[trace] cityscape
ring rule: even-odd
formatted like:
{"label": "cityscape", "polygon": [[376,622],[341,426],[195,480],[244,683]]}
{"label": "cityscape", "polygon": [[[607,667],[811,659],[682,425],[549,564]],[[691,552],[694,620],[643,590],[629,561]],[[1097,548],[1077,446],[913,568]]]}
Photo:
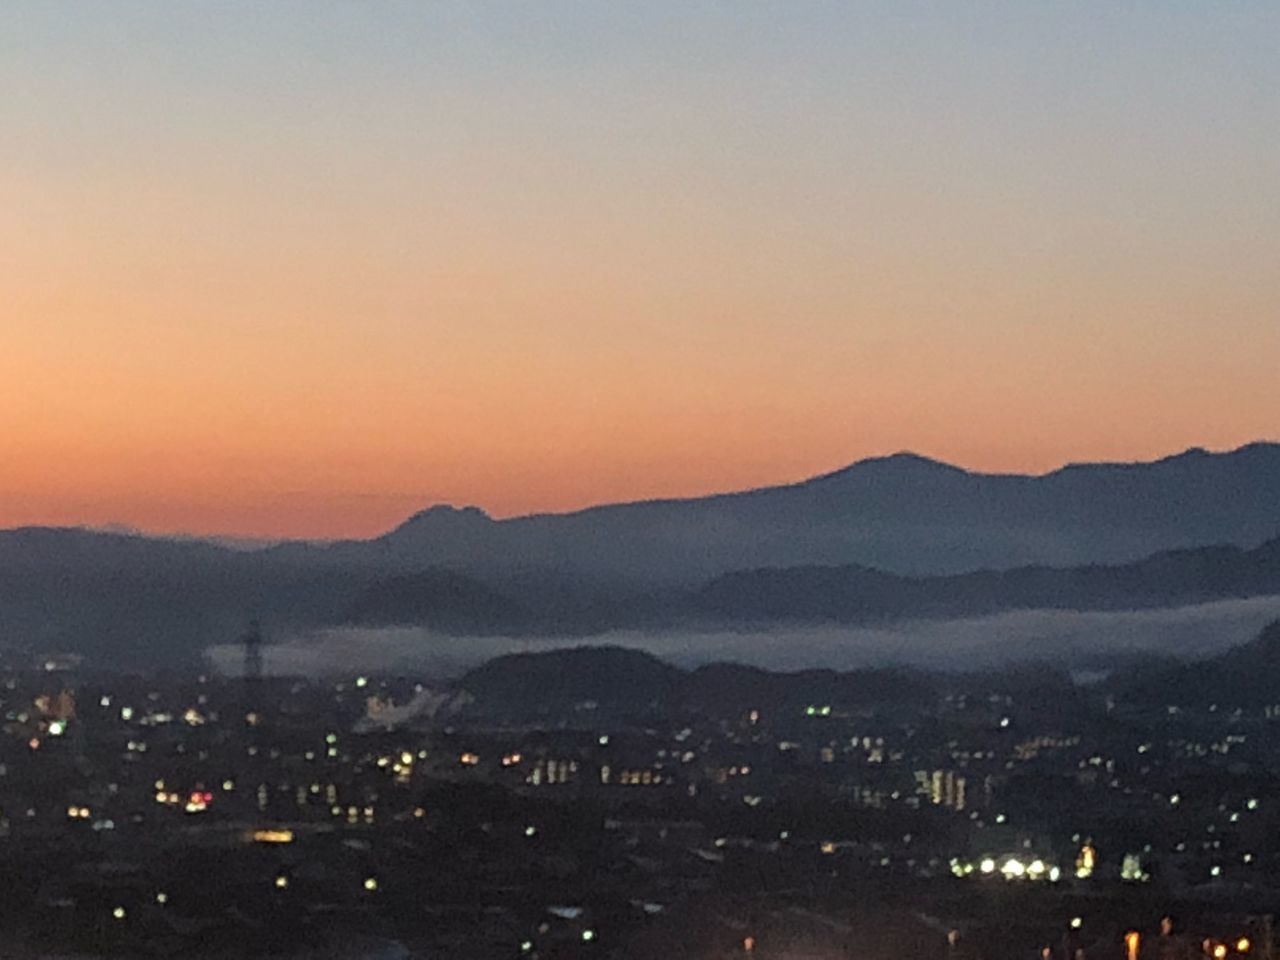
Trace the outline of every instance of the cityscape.
{"label": "cityscape", "polygon": [[1158,0],[0,0],[0,960],[1280,960],[1280,1]]}
{"label": "cityscape", "polygon": [[[1195,671],[1221,690],[1103,680],[1080,685],[1064,672],[1032,666],[988,675],[886,671],[776,674],[720,663],[685,674],[643,653],[599,646],[504,657],[436,687],[407,676],[349,676],[322,682],[260,675],[262,634],[246,634],[243,676],[93,676],[71,655],[5,666],[2,792],[7,956],[40,943],[47,956],[78,956],[89,949],[127,956],[558,957],[836,958],[902,954],[958,958],[1271,956],[1274,901],[1280,888],[1279,705],[1259,697],[1278,688],[1280,622],[1246,645]],[[669,698],[671,674],[686,679],[677,704]]]}

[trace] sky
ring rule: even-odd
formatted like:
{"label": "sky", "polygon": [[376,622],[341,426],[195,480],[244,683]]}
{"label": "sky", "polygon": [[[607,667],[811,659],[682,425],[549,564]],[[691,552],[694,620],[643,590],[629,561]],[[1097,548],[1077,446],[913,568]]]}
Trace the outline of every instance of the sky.
{"label": "sky", "polygon": [[793,481],[868,456],[909,449],[979,470],[1042,472],[1073,460],[1148,459],[1196,445],[1221,450],[1280,433],[1280,5],[1269,2],[698,2],[236,2],[232,0],[0,4],[0,525],[121,523],[143,529],[261,537],[371,536],[430,503],[478,504],[498,516]]}

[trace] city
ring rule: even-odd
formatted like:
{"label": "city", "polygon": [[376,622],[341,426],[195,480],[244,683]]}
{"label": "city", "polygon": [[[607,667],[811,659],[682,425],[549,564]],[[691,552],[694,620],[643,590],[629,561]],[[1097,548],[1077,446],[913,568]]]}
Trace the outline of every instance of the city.
{"label": "city", "polygon": [[1280,1],[1243,0],[0,0],[0,960],[1280,960],[1280,140]]}
{"label": "city", "polygon": [[[901,953],[954,958],[1118,957],[1132,934],[1137,956],[1272,955],[1271,906],[1280,890],[1279,704],[1261,702],[1248,686],[1174,704],[1116,680],[1080,685],[1050,668],[1013,669],[997,675],[774,673],[713,664],[660,709],[662,666],[634,650],[583,648],[504,657],[436,689],[408,677],[349,676],[326,683],[273,677],[95,677],[71,656],[6,667],[0,799],[7,934],[75,951],[91,948],[131,956],[229,957],[260,949],[286,956],[617,957],[846,957]],[[613,674],[637,678],[613,698],[578,699]],[[1255,657],[1280,645],[1280,626],[1254,641]],[[245,647],[250,672],[260,652]]]}

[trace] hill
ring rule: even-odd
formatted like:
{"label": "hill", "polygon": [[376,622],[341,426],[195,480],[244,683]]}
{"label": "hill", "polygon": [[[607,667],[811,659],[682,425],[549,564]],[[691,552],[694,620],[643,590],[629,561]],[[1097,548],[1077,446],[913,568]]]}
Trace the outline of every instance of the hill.
{"label": "hill", "polygon": [[0,532],[0,647],[81,652],[103,662],[145,664],[192,660],[207,646],[236,637],[252,617],[284,635],[337,624],[425,626],[452,633],[589,635],[618,627],[658,628],[696,622],[843,621],[959,616],[1033,607],[1104,609],[1154,606],[1277,592],[1277,541],[1257,546],[1280,532],[1280,444],[1255,444],[1222,454],[1192,451],[1152,463],[1077,465],[1042,476],[985,475],[908,454],[870,460],[797,484],[694,499],[611,505],[573,513],[495,520],[476,509],[431,508],[380,538],[324,544],[290,543],[255,549],[103,531],[33,528]]}
{"label": "hill", "polygon": [[1280,624],[1280,620],[1270,623],[1255,639],[1215,657],[1190,663],[1149,663],[1113,679],[1116,701],[1126,706],[1162,710],[1169,706],[1190,707],[1205,707],[1228,702],[1240,707],[1267,707],[1280,704]]}
{"label": "hill", "polygon": [[525,719],[546,715],[562,716],[573,713],[642,715],[675,709],[696,709],[720,716],[750,708],[802,715],[806,705],[819,704],[846,709],[874,703],[907,704],[934,694],[934,682],[923,675],[904,671],[874,670],[845,672],[814,670],[783,673],[719,662],[686,672],[642,651],[610,646],[560,649],[498,657],[465,675],[457,684],[474,698],[469,711],[486,715]]}
{"label": "hill", "polygon": [[683,599],[684,616],[709,620],[831,622],[864,622],[880,620],[967,617],[1020,609],[1115,610],[1189,605],[1216,600],[1280,594],[1280,541],[1279,537],[1251,550],[1221,546],[1163,552],[1133,563],[1059,568],[1035,566],[934,577],[905,577],[863,567],[805,567],[743,571],[721,576]]}
{"label": "hill", "polygon": [[1042,476],[980,474],[910,454],[869,460],[796,484],[707,497],[602,506],[578,512],[496,520],[475,509],[431,508],[374,542],[334,545],[335,556],[375,556],[401,563],[439,565],[489,576],[514,568],[545,568],[593,581],[659,584],[688,583],[736,570],[766,567],[862,565],[900,574],[935,575],[1040,564],[1060,566],[1129,562],[1156,552],[1215,543],[1251,547],[1280,533],[1280,444],[1256,443],[1224,454],[1193,450],[1150,463],[1072,465]]}

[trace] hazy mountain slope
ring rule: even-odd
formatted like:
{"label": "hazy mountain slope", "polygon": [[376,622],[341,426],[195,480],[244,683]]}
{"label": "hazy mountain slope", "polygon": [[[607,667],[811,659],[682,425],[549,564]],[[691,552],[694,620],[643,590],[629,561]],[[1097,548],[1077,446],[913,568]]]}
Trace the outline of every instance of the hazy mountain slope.
{"label": "hazy mountain slope", "polygon": [[468,712],[523,719],[578,710],[586,719],[605,714],[641,714],[683,708],[724,716],[756,709],[775,717],[782,710],[802,719],[808,705],[823,704],[839,709],[878,703],[910,704],[936,696],[935,679],[915,671],[872,669],[856,671],[811,670],[782,673],[727,663],[713,663],[687,672],[645,652],[605,646],[572,648],[500,656],[467,673],[456,684],[474,698]]}
{"label": "hazy mountain slope", "polygon": [[977,474],[908,454],[868,461],[799,484],[703,498],[603,506],[575,513],[493,520],[477,509],[432,508],[376,541],[334,546],[334,556],[447,566],[479,572],[524,566],[549,568],[597,580],[664,582],[698,579],[745,567],[860,564],[898,573],[934,574],[1035,564],[1070,565],[1134,560],[1158,551],[1216,543],[1252,546],[1280,533],[1280,444],[1256,444],[1222,455],[1195,450],[1152,463],[1073,465],[1043,476]]}
{"label": "hazy mountain slope", "polygon": [[1128,707],[1164,709],[1167,705],[1208,707],[1229,695],[1233,704],[1265,707],[1280,704],[1280,620],[1268,625],[1255,639],[1218,656],[1191,663],[1150,663],[1116,677],[1111,685],[1117,692],[1116,701]]}
{"label": "hazy mountain slope", "polygon": [[[475,509],[432,508],[381,538],[322,545],[290,543],[259,550],[233,550],[211,543],[77,530],[33,528],[0,532],[0,645],[10,648],[76,650],[119,661],[188,658],[209,644],[228,641],[252,616],[285,633],[333,623],[425,623],[455,632],[593,633],[619,625],[659,626],[683,618],[849,619],[970,613],[1040,604],[1082,607],[1140,605],[1255,594],[1269,588],[1266,570],[1249,570],[1260,558],[1230,553],[1154,560],[1141,570],[1018,570],[920,585],[900,577],[1043,564],[1062,566],[1130,561],[1160,550],[1211,543],[1251,547],[1280,532],[1280,444],[1255,444],[1224,455],[1193,451],[1149,464],[1072,466],[1041,477],[980,475],[910,455],[871,460],[799,484],[696,499],[615,505],[573,513],[494,521]],[[844,567],[769,573],[759,568]],[[450,569],[453,587],[441,591],[441,569]]]}
{"label": "hazy mountain slope", "polygon": [[[770,717],[770,721],[822,722],[824,706],[834,712],[860,709],[869,704],[907,709],[935,699],[943,692],[979,694],[983,700],[996,690],[1020,699],[1023,710],[1043,710],[1079,721],[1088,693],[1074,689],[1067,673],[1046,664],[1025,663],[965,675],[905,669],[806,670],[782,672],[717,661],[691,670],[682,670],[648,653],[605,645],[498,656],[461,677],[456,685],[473,696],[469,712],[512,719],[579,711],[586,722],[601,715],[635,714],[682,709],[741,719],[752,708]],[[1229,690],[1231,702],[1259,707],[1275,705],[1280,687],[1280,621],[1274,621],[1252,639],[1215,656],[1190,663],[1134,659],[1103,684],[1118,709],[1166,712],[1168,704],[1204,708],[1220,701]]]}
{"label": "hazy mountain slope", "polygon": [[81,531],[31,528],[0,533],[0,647],[37,651],[64,650],[90,654],[98,664],[158,665],[196,658],[205,646],[239,637],[250,619],[260,618],[272,629],[286,623],[293,628],[337,622],[359,592],[377,579],[358,571],[341,571],[279,562],[261,553],[237,551],[204,543],[146,539],[142,537]]}
{"label": "hazy mountain slope", "polygon": [[728,573],[699,588],[603,599],[584,595],[576,606],[555,592],[544,601],[531,592],[522,605],[472,578],[442,571],[393,578],[362,592],[347,620],[361,624],[422,626],[454,634],[483,633],[590,635],[613,629],[754,626],[771,623],[871,623],[901,620],[968,618],[1015,610],[1125,610],[1194,605],[1216,600],[1280,595],[1280,541],[1279,537],[1252,550],[1223,546],[1166,552],[1129,564],[1055,568],[1038,566],[935,577],[906,577],[859,566],[770,568]]}
{"label": "hazy mountain slope", "polygon": [[936,577],[904,577],[862,567],[805,567],[740,571],[719,578],[685,596],[680,608],[685,616],[710,620],[762,621],[767,620],[859,622],[911,618],[969,617],[1017,609],[1110,610],[1196,604],[1213,600],[1280,594],[1280,541],[1279,537],[1251,550],[1223,546],[1165,552],[1131,564],[1054,568],[1037,566]]}
{"label": "hazy mountain slope", "polygon": [[370,585],[357,596],[344,616],[344,621],[354,625],[377,626],[414,624],[450,633],[469,634],[518,633],[528,630],[536,620],[535,614],[478,580],[447,570],[434,569],[418,573],[401,575]]}

